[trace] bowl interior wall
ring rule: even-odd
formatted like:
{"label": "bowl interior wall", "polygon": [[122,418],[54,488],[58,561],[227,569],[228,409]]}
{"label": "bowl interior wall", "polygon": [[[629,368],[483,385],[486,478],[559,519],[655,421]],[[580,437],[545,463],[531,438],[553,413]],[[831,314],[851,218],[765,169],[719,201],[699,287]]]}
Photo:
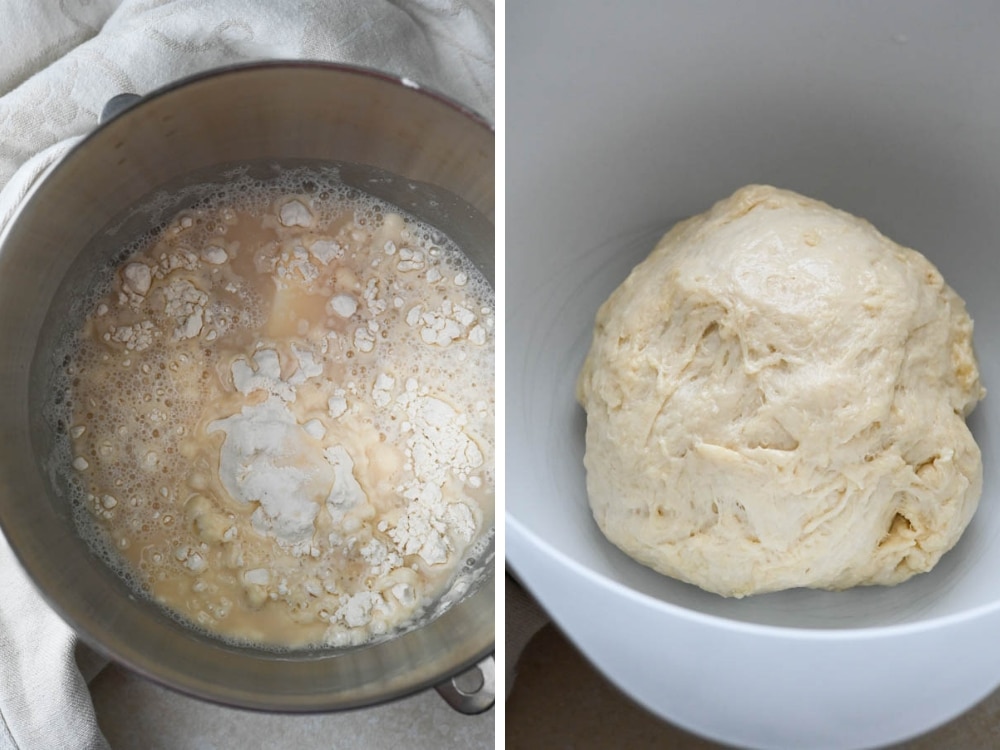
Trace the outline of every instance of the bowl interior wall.
{"label": "bowl interior wall", "polygon": [[[545,546],[614,585],[669,604],[735,621],[805,628],[857,628],[929,621],[1000,601],[1000,336],[1000,254],[996,245],[1000,233],[1000,81],[992,73],[1000,57],[982,24],[953,22],[927,4],[917,13],[900,3],[843,7],[771,3],[749,6],[683,4],[651,10],[646,24],[628,24],[628,39],[607,31],[624,28],[610,7],[557,2],[546,7],[545,22],[525,12],[510,14],[507,116],[507,336],[506,340],[507,510]],[[894,240],[924,252],[965,300],[975,323],[975,343],[988,395],[969,421],[984,456],[984,495],[967,534],[933,571],[894,588],[860,588],[840,593],[799,590],[729,601],[663,577],[633,562],[602,537],[589,514],[582,463],[584,416],[574,399],[574,381],[588,347],[596,308],[675,221],[707,209],[713,202],[754,181],[788,187],[864,217]],[[574,32],[553,42],[546,34],[566,23]]]}

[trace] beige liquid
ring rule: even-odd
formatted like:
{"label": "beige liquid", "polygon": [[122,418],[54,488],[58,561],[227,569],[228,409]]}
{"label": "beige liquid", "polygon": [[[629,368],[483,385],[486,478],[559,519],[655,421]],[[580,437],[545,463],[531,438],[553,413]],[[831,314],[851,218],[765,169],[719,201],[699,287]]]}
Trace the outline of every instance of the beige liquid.
{"label": "beige liquid", "polygon": [[112,289],[94,303],[69,366],[73,472],[92,519],[83,531],[115,550],[144,591],[180,617],[225,638],[279,647],[358,644],[404,626],[445,591],[475,544],[493,524],[494,324],[491,288],[453,247],[434,244],[432,232],[371,198],[348,200],[335,189],[307,194],[270,193],[241,205],[218,205],[187,211],[170,222],[154,243],[127,259],[117,271]]}

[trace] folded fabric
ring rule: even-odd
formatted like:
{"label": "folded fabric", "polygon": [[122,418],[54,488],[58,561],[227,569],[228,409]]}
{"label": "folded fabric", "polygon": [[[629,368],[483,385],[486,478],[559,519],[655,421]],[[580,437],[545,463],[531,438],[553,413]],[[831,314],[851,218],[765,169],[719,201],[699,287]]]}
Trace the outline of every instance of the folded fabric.
{"label": "folded fabric", "polygon": [[[408,78],[466,104],[491,121],[494,114],[494,10],[492,0],[323,0],[214,0],[63,0],[58,3],[0,3],[0,159],[0,232],[6,226],[33,183],[95,125],[105,101],[122,92],[143,94],[178,78],[223,65],[262,59],[309,59],[352,63]],[[105,662],[80,644],[71,630],[47,605],[24,574],[5,540],[0,536],[0,735],[0,750],[88,750],[108,747],[96,721],[86,682]]]}

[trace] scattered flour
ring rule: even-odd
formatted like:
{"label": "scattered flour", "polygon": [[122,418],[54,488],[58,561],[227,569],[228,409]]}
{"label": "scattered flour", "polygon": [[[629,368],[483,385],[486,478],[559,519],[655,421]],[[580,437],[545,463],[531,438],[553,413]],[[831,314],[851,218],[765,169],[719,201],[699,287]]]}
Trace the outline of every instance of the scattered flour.
{"label": "scattered flour", "polygon": [[450,585],[467,552],[492,521],[493,408],[492,291],[453,248],[445,251],[430,239],[438,235],[368,199],[330,198],[325,202],[288,188],[261,201],[203,208],[180,214],[151,246],[138,249],[116,273],[112,289],[95,300],[67,376],[75,379],[68,433],[73,446],[73,467],[95,527],[120,553],[147,593],[189,621],[226,638],[278,646],[355,645],[407,625]]}

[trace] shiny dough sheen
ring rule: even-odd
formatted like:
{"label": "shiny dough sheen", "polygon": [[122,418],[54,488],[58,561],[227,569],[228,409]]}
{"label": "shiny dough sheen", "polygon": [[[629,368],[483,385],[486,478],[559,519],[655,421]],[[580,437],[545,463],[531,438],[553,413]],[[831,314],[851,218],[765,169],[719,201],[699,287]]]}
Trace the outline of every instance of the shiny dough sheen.
{"label": "shiny dough sheen", "polygon": [[984,395],[972,346],[973,325],[963,302],[926,258],[885,238],[868,222],[792,192],[753,184],[671,229],[598,311],[592,345],[577,382],[577,396],[587,413],[586,450],[587,488],[594,517],[606,537],[632,557],[659,572],[723,595],[737,597],[795,587],[842,589],[862,584],[896,584],[931,568],[956,543],[976,510],[982,486],[982,455],[964,419]]}

